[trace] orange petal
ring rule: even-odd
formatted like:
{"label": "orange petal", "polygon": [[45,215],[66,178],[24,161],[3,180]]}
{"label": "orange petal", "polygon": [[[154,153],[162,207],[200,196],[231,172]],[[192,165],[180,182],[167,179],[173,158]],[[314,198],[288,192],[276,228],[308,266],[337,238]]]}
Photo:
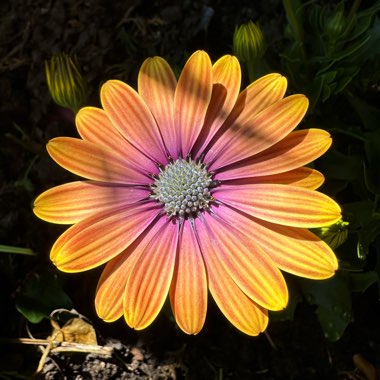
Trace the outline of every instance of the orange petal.
{"label": "orange petal", "polygon": [[37,197],[34,203],[34,213],[40,218],[51,223],[68,224],[73,224],[79,222],[87,217],[110,208],[119,207],[123,205],[134,203],[145,198],[149,198],[149,191],[145,189],[134,187],[118,186],[97,182],[88,181],[84,182],[77,181],[58,186],[48,190]]}
{"label": "orange petal", "polygon": [[[216,303],[228,320],[237,328],[248,335],[255,336],[266,329],[268,322],[267,311],[251,300],[240,288],[231,277],[217,255],[208,255],[205,259],[205,263],[207,267],[207,273],[210,291]],[[201,221],[197,218],[196,223],[196,227],[204,228]]]}
{"label": "orange petal", "polygon": [[301,167],[287,172],[260,177],[247,178],[229,181],[228,183],[237,185],[242,184],[258,184],[262,183],[269,184],[282,184],[296,186],[306,188],[312,190],[319,188],[324,182],[324,178],[323,174],[316,170],[306,167]]}
{"label": "orange petal", "polygon": [[333,276],[338,267],[338,262],[333,252],[327,244],[309,231],[304,229],[289,227],[273,224],[254,218],[225,206],[220,206],[215,212],[223,219],[233,221],[235,227],[241,232],[261,246],[265,252],[269,255],[279,268],[290,273],[307,278],[314,279],[325,279]]}
{"label": "orange petal", "polygon": [[100,318],[107,322],[112,322],[118,320],[123,314],[123,298],[125,286],[131,270],[135,262],[130,257],[130,251],[126,250],[114,258],[109,262],[106,265],[99,280],[96,292],[95,303],[96,312]]}
{"label": "orange petal", "polygon": [[67,137],[59,137],[50,140],[47,146],[48,153],[58,164],[73,173],[88,179],[99,181],[126,184],[141,184],[145,185],[153,182],[153,180],[135,169],[125,160],[106,148],[84,140]]}
{"label": "orange petal", "polygon": [[142,233],[140,237],[124,251],[110,261],[105,267],[99,280],[96,293],[95,304],[96,310],[99,317],[108,322],[114,321],[121,317],[124,313],[123,300],[126,284],[132,270],[142,254],[147,245],[162,227],[163,224],[166,223],[166,217],[162,217],[150,226],[150,228]]}
{"label": "orange petal", "polygon": [[317,129],[311,129],[307,130],[302,130],[293,132],[276,144],[253,157],[220,170],[215,179],[223,180],[270,175],[289,171],[307,164],[321,156],[331,146],[332,140],[329,133],[323,130]]}
{"label": "orange petal", "polygon": [[302,119],[306,112],[308,105],[308,99],[303,95],[292,95],[277,102],[268,107],[256,115],[243,122],[240,118],[231,124],[229,128],[218,140],[210,150],[211,153],[206,155],[205,161],[211,164],[210,169],[215,170],[238,161],[245,159],[270,147],[281,140],[291,132],[298,124]]}
{"label": "orange petal", "polygon": [[233,122],[241,121],[244,124],[249,121],[251,117],[256,115],[266,108],[282,99],[285,94],[287,86],[287,82],[286,78],[277,73],[271,73],[258,79],[252,83],[243,91],[241,93],[238,98],[235,106],[226,124],[229,125]]}
{"label": "orange petal", "polygon": [[102,105],[108,116],[119,131],[130,143],[157,162],[164,165],[168,162],[165,150],[159,130],[154,117],[145,103],[136,91],[131,87],[123,82],[116,80],[109,80],[101,87],[101,99]]}
{"label": "orange petal", "polygon": [[76,123],[79,134],[85,140],[107,148],[137,170],[145,174],[158,174],[157,166],[147,157],[140,152],[125,139],[121,135],[109,119],[104,110],[93,107],[87,107],[80,109],[76,116]]}
{"label": "orange petal", "polygon": [[[207,268],[208,273],[211,270],[216,271],[216,267],[223,267],[239,288],[251,299],[264,308],[272,310],[280,310],[286,307],[288,300],[288,294],[285,280],[275,264],[265,252],[250,239],[249,239],[233,227],[233,220],[229,221],[220,218],[214,214],[204,214],[202,220],[202,224],[197,223],[197,232],[201,249]],[[219,281],[223,281],[222,273],[216,273],[215,276],[219,278]],[[218,260],[220,264],[215,264]]]}
{"label": "orange petal", "polygon": [[325,179],[324,175],[320,172],[314,169],[307,167],[302,167],[288,172],[276,174],[271,176],[262,177],[260,178],[265,179],[259,182],[264,183],[273,183],[284,184],[306,188],[311,190],[315,190],[319,188],[324,183]]}
{"label": "orange petal", "polygon": [[88,270],[98,266],[108,261],[116,256],[130,245],[144,230],[154,219],[160,211],[160,209],[154,208],[151,203],[140,203],[107,210],[96,214],[78,223],[71,227],[60,236],[53,246],[51,252],[50,257],[54,264],[61,270],[65,272],[78,272]]}
{"label": "orange petal", "polygon": [[154,57],[145,60],[141,67],[138,78],[138,91],[140,95],[144,100],[155,118],[157,122],[163,138],[166,148],[173,159],[178,159],[179,149],[178,137],[174,125],[173,108],[174,110],[174,95],[177,81],[173,72],[168,63],[160,57]]}
{"label": "orange petal", "polygon": [[194,144],[202,128],[211,97],[212,91],[212,66],[209,56],[203,51],[196,51],[189,59],[185,65],[179,79],[175,94],[174,105],[174,112],[175,124],[179,134],[179,139],[181,146],[182,157],[186,157]]}
{"label": "orange petal", "polygon": [[213,195],[217,200],[255,217],[274,223],[303,228],[310,228],[326,226],[334,223],[341,218],[341,211],[339,205],[329,197],[319,192],[299,187],[277,184],[247,184],[242,185],[226,185],[216,190]]}
{"label": "orange petal", "polygon": [[241,82],[241,71],[239,62],[235,56],[226,55],[219,59],[212,67],[213,73],[213,84],[212,95],[205,119],[205,121],[200,134],[192,152],[194,158],[201,154],[217,131],[228,117],[232,110],[239,94]]}
{"label": "orange petal", "polygon": [[[251,134],[250,130],[253,118],[266,108],[276,103],[282,99],[285,93],[287,85],[287,79],[278,74],[270,74],[261,78],[254,82],[239,95],[236,103],[228,118],[215,136],[211,143],[211,149],[208,148],[205,152],[208,162],[211,162],[223,153],[225,148],[224,144],[235,138],[239,134],[240,138],[244,140],[247,131]],[[250,155],[254,154],[256,152],[251,152]]]}
{"label": "orange petal", "polygon": [[170,291],[170,298],[173,311],[176,321],[180,328],[187,334],[197,334],[202,328],[205,322],[207,307],[207,280],[205,267],[192,225],[189,221],[185,221],[180,232],[179,247],[174,276]]}
{"label": "orange petal", "polygon": [[125,290],[123,303],[124,305],[124,316],[126,321],[129,326],[138,330],[142,329],[151,324],[158,314],[166,300],[172,279],[176,257],[176,253],[178,237],[178,225],[165,217],[165,222],[162,227],[150,241],[144,240],[146,244],[141,250],[142,252],[139,258],[129,276]]}

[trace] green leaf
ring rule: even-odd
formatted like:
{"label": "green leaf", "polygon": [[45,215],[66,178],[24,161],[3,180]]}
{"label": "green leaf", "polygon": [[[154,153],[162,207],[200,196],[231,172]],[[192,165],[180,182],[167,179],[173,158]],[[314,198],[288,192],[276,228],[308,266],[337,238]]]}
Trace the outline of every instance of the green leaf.
{"label": "green leaf", "polygon": [[51,271],[46,271],[39,273],[31,273],[25,280],[21,289],[16,296],[15,302],[17,310],[27,319],[32,323],[39,323],[43,318],[47,318],[54,309],[60,308],[64,308],[68,309],[72,308],[72,303],[67,294],[63,291],[57,274]]}
{"label": "green leaf", "polygon": [[302,45],[303,39],[303,28],[302,24],[303,18],[303,14],[300,0],[282,0],[283,4],[289,24],[295,41]]}
{"label": "green leaf", "polygon": [[319,99],[324,85],[324,81],[322,77],[318,76],[317,75],[313,81],[310,86],[309,99],[310,97],[310,112],[314,112],[313,111]]}
{"label": "green leaf", "polygon": [[379,277],[377,273],[374,271],[367,271],[369,272],[355,273],[350,273],[349,275],[350,283],[350,287],[352,292],[363,292],[370,286],[375,283],[379,281]]}
{"label": "green leaf", "polygon": [[370,35],[365,35],[359,40],[352,44],[348,47],[342,51],[336,53],[332,58],[333,60],[340,61],[344,59],[349,58],[351,59],[355,57],[351,57],[367,44],[370,39]]}
{"label": "green leaf", "polygon": [[373,203],[369,201],[361,201],[357,202],[348,203],[344,204],[343,207],[345,214],[345,218],[349,221],[351,230],[362,228],[369,222],[368,221],[372,219],[373,207]]}
{"label": "green leaf", "polygon": [[380,37],[380,23],[379,19],[376,19],[375,23],[371,30],[369,31],[370,39],[368,44],[359,52],[363,57],[364,58],[360,57],[362,60],[366,59],[370,57],[374,57],[379,54],[380,54],[380,43],[379,45]]}
{"label": "green leaf", "polygon": [[351,309],[341,309],[338,305],[333,309],[328,309],[320,305],[317,310],[317,315],[326,338],[331,341],[336,341],[340,339],[349,323],[352,321],[352,313]]}
{"label": "green leaf", "polygon": [[[362,62],[370,58],[374,57],[380,53],[380,48],[379,44],[380,36],[380,22],[377,16],[374,20],[373,24],[366,34],[370,37],[368,43],[363,46],[357,53],[355,58],[357,62],[361,61]],[[370,17],[372,22],[372,17],[374,12]]]}
{"label": "green leaf", "polygon": [[350,35],[347,37],[351,40],[353,40],[357,38],[363,34],[363,33],[367,32],[371,25],[373,14],[367,14],[369,15],[362,16],[357,18],[357,23],[354,29]]}
{"label": "green leaf", "polygon": [[336,86],[336,85],[334,82],[333,84],[327,85],[324,86],[321,99],[322,101],[323,102],[324,102],[330,98],[331,94],[334,93]]}
{"label": "green leaf", "polygon": [[327,339],[334,341],[338,340],[342,335],[346,327],[352,320],[352,309],[351,292],[349,284],[348,276],[338,273],[332,278],[321,281],[316,281],[304,279],[299,279],[298,283],[306,299],[309,303],[318,305],[316,313],[317,313],[321,326]]}
{"label": "green leaf", "polygon": [[328,179],[333,179],[346,180],[353,181],[357,179],[361,179],[363,169],[362,168],[362,158],[358,156],[350,155],[346,155],[334,149],[330,149],[323,157],[319,159],[318,164],[319,164],[318,169],[321,170]]}
{"label": "green leaf", "polygon": [[357,254],[359,258],[363,260],[367,257],[369,250],[370,245],[376,240],[380,233],[380,220],[374,220],[372,219],[367,222],[358,233]]}
{"label": "green leaf", "polygon": [[368,138],[365,144],[366,161],[364,163],[364,173],[365,183],[369,191],[376,195],[380,195],[380,169],[379,165],[380,157],[380,131],[378,130],[366,134]]}
{"label": "green leaf", "polygon": [[375,131],[379,129],[380,121],[380,109],[369,105],[365,102],[357,97],[351,95],[347,98],[353,107],[360,118],[362,122],[364,127],[368,130]]}
{"label": "green leaf", "polygon": [[336,95],[337,94],[343,91],[347,86],[359,72],[360,71],[360,67],[350,67],[350,68],[343,70],[343,72],[338,80],[337,86],[335,90]]}
{"label": "green leaf", "polygon": [[380,195],[378,194],[376,194],[375,199],[373,210],[373,215],[374,219],[379,220],[380,220]]}
{"label": "green leaf", "polygon": [[6,253],[19,254],[32,256],[36,256],[37,254],[32,250],[28,248],[17,247],[5,245],[0,245],[0,252]]}
{"label": "green leaf", "polygon": [[368,8],[360,12],[359,17],[366,17],[369,15],[374,16],[372,15],[376,15],[377,12],[380,11],[380,2],[378,1],[376,1],[375,4]]}

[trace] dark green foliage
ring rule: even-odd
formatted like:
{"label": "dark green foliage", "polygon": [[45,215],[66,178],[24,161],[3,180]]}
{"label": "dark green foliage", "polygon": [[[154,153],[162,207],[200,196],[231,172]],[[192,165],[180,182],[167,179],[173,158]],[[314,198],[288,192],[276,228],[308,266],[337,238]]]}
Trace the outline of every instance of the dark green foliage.
{"label": "dark green foliage", "polygon": [[29,274],[24,281],[15,298],[15,304],[17,309],[26,319],[32,323],[40,323],[44,318],[48,318],[51,312],[59,308],[71,309],[72,303],[68,295],[64,292],[60,283],[58,275],[52,270],[49,271],[45,270],[40,272],[34,272]]}

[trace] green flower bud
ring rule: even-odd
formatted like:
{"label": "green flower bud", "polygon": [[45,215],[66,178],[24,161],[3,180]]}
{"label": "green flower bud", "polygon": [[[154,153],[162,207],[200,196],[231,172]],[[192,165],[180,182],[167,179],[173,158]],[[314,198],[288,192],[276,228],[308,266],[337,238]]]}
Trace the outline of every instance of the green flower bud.
{"label": "green flower bud", "polygon": [[245,62],[251,62],[261,58],[263,56],[265,49],[264,37],[260,27],[250,20],[248,23],[235,28],[233,39],[233,49],[236,55],[240,61]]}
{"label": "green flower bud", "polygon": [[348,227],[349,223],[344,221],[342,219],[337,222],[329,226],[320,228],[314,230],[315,233],[333,249],[335,249],[345,242],[348,236]]}
{"label": "green flower bud", "polygon": [[347,21],[342,11],[337,11],[336,13],[329,17],[326,21],[325,26],[325,30],[327,34],[331,39],[335,39],[339,37],[344,31],[347,25]]}
{"label": "green flower bud", "polygon": [[53,56],[50,61],[45,61],[45,69],[47,82],[50,93],[55,103],[63,107],[70,109],[75,113],[82,107],[87,97],[87,82],[80,72],[75,55],[71,56],[65,53],[60,53]]}

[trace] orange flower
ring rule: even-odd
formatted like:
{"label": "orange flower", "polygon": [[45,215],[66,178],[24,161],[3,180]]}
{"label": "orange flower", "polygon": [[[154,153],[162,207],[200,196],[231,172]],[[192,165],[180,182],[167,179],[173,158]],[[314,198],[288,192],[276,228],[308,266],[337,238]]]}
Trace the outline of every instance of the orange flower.
{"label": "orange flower", "polygon": [[81,139],[62,137],[51,140],[47,147],[49,154],[62,167],[89,180],[69,183],[48,190],[36,199],[34,213],[50,223],[75,224],[59,237],[51,251],[51,259],[60,270],[67,272],[81,272],[107,263],[99,281],[95,302],[98,315],[109,323],[123,316],[130,327],[144,329],[156,318],[168,294],[177,323],[184,332],[195,335],[202,329],[206,315],[208,290],[226,317],[240,330],[250,335],[256,335],[265,330],[268,322],[267,310],[281,310],[286,306],[288,299],[287,287],[280,270],[311,279],[331,278],[337,268],[337,260],[330,248],[306,228],[326,226],[340,220],[340,208],[332,199],[316,191],[324,179],[320,172],[303,166],[322,155],[331,144],[330,134],[322,130],[311,129],[292,132],[307,111],[308,101],[304,94],[285,97],[286,79],[278,74],[270,74],[256,81],[239,94],[241,75],[239,63],[234,56],[224,56],[212,65],[206,52],[198,51],[190,57],[177,81],[168,63],[160,57],[148,58],[142,65],[138,79],[138,93],[122,81],[112,80],[104,84],[101,91],[102,109],[87,107],[78,112],[76,122]]}

